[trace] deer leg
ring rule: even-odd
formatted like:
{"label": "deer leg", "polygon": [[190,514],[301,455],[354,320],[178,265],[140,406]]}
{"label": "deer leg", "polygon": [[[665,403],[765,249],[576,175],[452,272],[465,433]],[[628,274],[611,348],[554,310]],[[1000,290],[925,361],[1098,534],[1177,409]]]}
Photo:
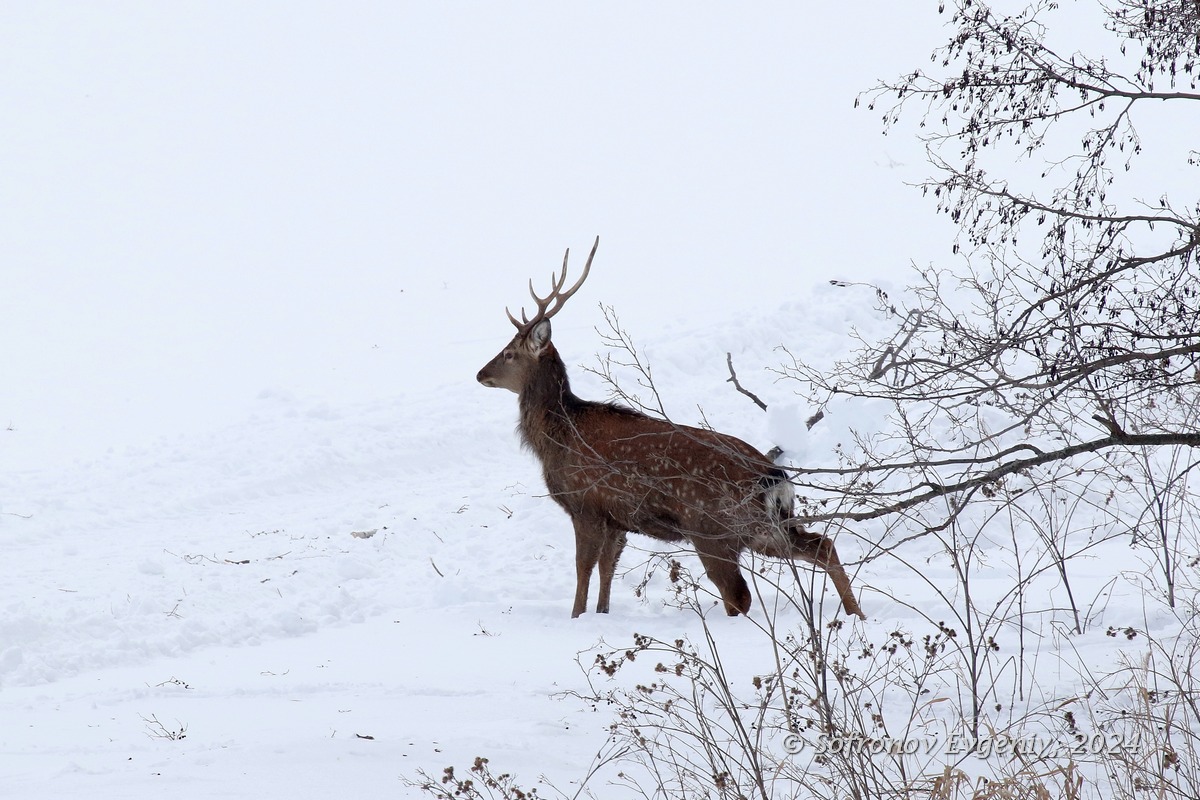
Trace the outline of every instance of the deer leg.
{"label": "deer leg", "polygon": [[692,541],[709,578],[718,589],[722,597],[726,613],[730,616],[748,613],[752,600],[749,588],[740,571],[738,562],[739,550],[735,541],[728,538],[695,536]]}
{"label": "deer leg", "polygon": [[599,575],[600,579],[599,594],[596,609],[596,613],[609,613],[611,586],[617,564],[626,543],[626,532],[609,527],[599,553]]}
{"label": "deer leg", "polygon": [[576,591],[572,614],[572,619],[580,616],[586,609],[591,575],[600,557],[602,548],[605,544],[606,532],[601,525],[592,520],[579,517],[572,517],[576,542],[576,562],[577,580]]}
{"label": "deer leg", "polygon": [[833,542],[825,536],[808,531],[793,521],[787,521],[785,527],[789,549],[788,554],[780,554],[794,559],[798,558],[813,564],[823,569],[832,581],[846,613],[865,619],[852,590],[850,581],[838,556]]}

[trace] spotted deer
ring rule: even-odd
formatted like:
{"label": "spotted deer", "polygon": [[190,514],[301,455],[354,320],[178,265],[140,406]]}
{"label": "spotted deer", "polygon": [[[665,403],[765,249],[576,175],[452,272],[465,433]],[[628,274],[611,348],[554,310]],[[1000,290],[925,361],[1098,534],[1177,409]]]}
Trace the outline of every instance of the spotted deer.
{"label": "spotted deer", "polygon": [[569,514],[575,530],[577,583],[572,616],[577,617],[586,610],[592,571],[599,565],[600,584],[596,612],[608,613],[613,575],[630,530],[671,542],[686,540],[693,545],[729,616],[748,613],[752,593],[739,569],[739,555],[746,549],[774,557],[805,560],[826,570],[847,613],[863,616],[832,540],[806,530],[793,518],[794,491],[784,472],[752,446],[728,434],[670,423],[618,405],[580,399],[571,390],[565,366],[551,339],[551,319],[587,279],[599,241],[598,236],[579,279],[564,292],[569,249],[564,257],[561,275],[552,275],[552,291],[543,299],[528,285],[537,310],[530,319],[522,309],[520,322],[505,309],[518,333],[476,376],[483,386],[504,388],[518,394],[520,414],[519,431],[523,442],[539,459],[550,496]]}

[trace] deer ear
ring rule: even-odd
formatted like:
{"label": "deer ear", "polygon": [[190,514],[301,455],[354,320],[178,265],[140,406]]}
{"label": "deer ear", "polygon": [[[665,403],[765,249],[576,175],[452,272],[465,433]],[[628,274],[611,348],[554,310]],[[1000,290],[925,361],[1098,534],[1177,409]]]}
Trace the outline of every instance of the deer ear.
{"label": "deer ear", "polygon": [[529,349],[535,352],[540,352],[550,342],[551,336],[551,328],[550,321],[547,319],[536,324],[529,333],[527,341]]}

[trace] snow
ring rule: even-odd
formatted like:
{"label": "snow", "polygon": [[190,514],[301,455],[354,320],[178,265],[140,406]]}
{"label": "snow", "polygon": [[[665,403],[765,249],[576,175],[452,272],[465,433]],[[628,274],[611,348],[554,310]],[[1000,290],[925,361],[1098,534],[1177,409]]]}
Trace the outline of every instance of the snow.
{"label": "snow", "polygon": [[[697,618],[669,605],[670,590],[660,575],[636,598],[652,543],[636,536],[625,556],[611,614],[568,618],[574,583],[573,540],[567,519],[544,494],[537,463],[517,445],[514,396],[482,388],[469,377],[438,388],[353,404],[264,391],[253,414],[214,433],[167,436],[147,447],[127,447],[53,469],[11,472],[5,483],[6,571],[13,577],[0,587],[0,771],[7,796],[254,797],[285,792],[302,796],[380,792],[416,795],[402,780],[485,756],[530,784],[542,775],[564,791],[583,776],[604,741],[611,717],[570,695],[588,689],[584,672],[598,644],[626,642],[634,632],[663,638],[700,637]],[[775,430],[805,439],[810,453],[829,453],[863,412],[838,406],[809,433],[788,387],[752,361],[772,359],[774,342],[802,340],[809,326],[830,332],[850,321],[864,331],[886,327],[869,290],[822,285],[772,312],[649,340],[657,379],[679,419],[694,423],[701,412],[711,424],[767,448]],[[873,561],[854,578],[872,629],[883,631],[915,624],[910,611],[871,586],[913,605],[931,602],[928,588]],[[749,621],[714,615],[708,621],[738,669],[759,669],[770,653]],[[594,346],[595,334],[555,334],[581,395],[601,396],[604,388],[569,355]],[[724,384],[726,347],[739,352],[742,379],[778,410],[765,414]],[[820,576],[801,571],[829,619],[837,612],[836,596]],[[908,556],[936,556],[935,544],[917,541]],[[851,538],[839,545],[847,559],[862,555]]]}
{"label": "snow", "polygon": [[[0,797],[247,798],[418,794],[403,779],[485,756],[531,785],[542,775],[567,792],[603,746],[611,716],[575,698],[598,643],[699,634],[698,619],[674,607],[661,574],[634,596],[656,549],[637,537],[624,557],[611,615],[569,619],[575,571],[569,521],[544,494],[539,467],[517,444],[515,397],[478,386],[473,375],[512,335],[502,309],[521,306],[526,280],[545,281],[567,245],[576,260],[598,232],[602,240],[590,281],[554,323],[577,393],[600,399],[606,388],[585,370],[599,350],[600,301],[613,306],[648,358],[673,419],[709,423],[765,449],[779,443],[794,462],[827,462],[855,428],[878,423],[879,409],[840,404],[810,433],[805,409],[774,372],[783,344],[815,363],[832,363],[861,336],[891,332],[866,285],[831,286],[830,279],[903,286],[906,265],[946,253],[950,237],[904,184],[923,173],[917,146],[879,138],[873,117],[851,108],[855,93],[922,60],[939,35],[935,16],[877,3],[870,14],[776,4],[757,8],[592,7],[365,4],[346,10],[254,4],[233,10],[205,3],[79,7],[46,3],[15,8],[0,31],[0,102],[10,111],[0,158],[0,362],[5,390],[0,399]],[[872,561],[853,576],[873,631],[911,624],[932,589]],[[714,615],[708,623],[747,673],[770,656],[752,625]],[[728,351],[743,383],[771,405],[765,415],[725,382]],[[801,569],[831,619],[838,603],[822,577]],[[1114,572],[1107,562],[1079,580],[1098,593]],[[846,560],[860,557],[859,539],[838,539]],[[914,564],[939,549],[925,540],[912,545]]]}
{"label": "snow", "polygon": [[[252,414],[210,434],[179,434],[52,468],[10,472],[5,481],[6,580],[0,590],[0,717],[0,773],[10,796],[112,796],[249,797],[297,786],[307,796],[398,788],[400,777],[485,755],[533,778],[544,773],[569,784],[603,744],[606,718],[561,695],[585,687],[576,656],[605,639],[618,641],[637,631],[674,637],[696,622],[664,604],[667,592],[658,581],[641,602],[633,596],[642,557],[630,549],[612,615],[568,618],[574,582],[573,543],[567,518],[544,495],[538,467],[516,442],[514,396],[476,385],[471,364],[457,383],[363,403],[340,403],[275,391],[262,393]],[[750,325],[738,321],[653,341],[654,364],[681,407],[700,400],[712,424],[764,444],[767,416],[722,385],[725,345],[769,359],[771,341],[796,335],[820,309],[793,304]],[[597,379],[572,366],[579,392],[594,397],[604,392]],[[560,348],[594,347],[595,336],[557,333]],[[823,305],[840,316],[857,303],[869,322],[873,313],[860,297]],[[774,397],[762,369],[743,375]],[[719,620],[723,634],[737,636],[737,620]],[[148,719],[185,736],[173,741]]]}

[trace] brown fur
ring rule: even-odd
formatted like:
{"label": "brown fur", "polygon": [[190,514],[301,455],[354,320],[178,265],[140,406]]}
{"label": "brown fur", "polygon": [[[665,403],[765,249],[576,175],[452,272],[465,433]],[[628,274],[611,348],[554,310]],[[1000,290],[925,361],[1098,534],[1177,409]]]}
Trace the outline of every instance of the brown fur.
{"label": "brown fur", "polygon": [[722,433],[669,423],[619,406],[582,400],[571,392],[565,366],[550,338],[550,323],[540,315],[518,327],[518,335],[476,376],[483,385],[510,389],[519,395],[521,437],[539,459],[550,495],[572,518],[576,539],[577,588],[572,615],[577,617],[586,610],[591,574],[599,564],[600,588],[596,612],[609,611],[611,581],[629,530],[668,541],[687,540],[693,544],[707,573],[720,592],[728,615],[748,612],[752,596],[737,564],[741,551],[748,548],[771,556],[805,560],[825,569],[835,584],[846,612],[863,616],[832,542],[792,521],[790,502],[774,516],[767,502],[768,491],[786,477],[763,454],[739,439]]}

